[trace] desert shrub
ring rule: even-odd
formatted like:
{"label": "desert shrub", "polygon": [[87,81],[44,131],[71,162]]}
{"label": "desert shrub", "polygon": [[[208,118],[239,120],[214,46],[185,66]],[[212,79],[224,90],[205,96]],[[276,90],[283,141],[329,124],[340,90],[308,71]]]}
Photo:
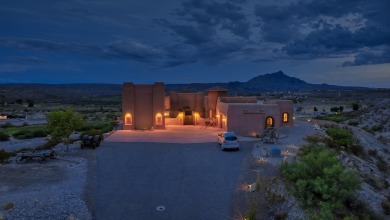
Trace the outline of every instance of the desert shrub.
{"label": "desert shrub", "polygon": [[357,219],[382,219],[372,210],[373,209],[369,206],[359,198],[353,195],[348,197],[344,203],[345,206],[347,210],[344,211],[350,211],[350,214],[346,213],[339,213],[342,215],[347,216],[349,217],[345,217],[342,219],[352,219],[350,220]]}
{"label": "desert shrub", "polygon": [[390,215],[390,199],[388,198],[384,200],[381,202],[381,205],[385,215]]}
{"label": "desert shrub", "polygon": [[352,140],[353,134],[351,130],[335,127],[330,127],[326,129],[326,133],[334,140],[336,145],[347,147],[351,146],[353,142],[353,138]]}
{"label": "desert shrub", "polygon": [[12,156],[12,153],[7,152],[3,149],[0,149],[0,163],[4,163],[8,158]]}
{"label": "desert shrub", "polygon": [[378,161],[376,163],[377,168],[381,171],[383,172],[387,172],[389,168],[387,162],[381,158],[378,158]]}
{"label": "desert shrub", "polygon": [[343,207],[343,203],[352,192],[360,187],[360,182],[356,174],[345,170],[334,152],[328,148],[322,147],[315,145],[307,145],[301,148],[299,152],[300,160],[293,163],[283,163],[281,166],[281,173],[286,179],[288,183],[293,183],[293,192],[300,201],[304,207],[314,210],[322,219],[331,219],[335,211]]}
{"label": "desert shrub", "polygon": [[48,134],[46,130],[42,129],[40,130],[36,130],[32,132],[32,136],[35,137],[46,137]]}
{"label": "desert shrub", "polygon": [[312,135],[308,135],[304,137],[305,140],[311,143],[317,143],[321,142],[323,143],[327,143],[329,138],[321,134],[317,133],[316,133]]}
{"label": "desert shrub", "polygon": [[347,119],[344,115],[338,114],[331,114],[329,115],[319,115],[315,117],[316,119],[332,121],[338,123],[339,123],[346,120]]}
{"label": "desert shrub", "polygon": [[300,105],[296,110],[296,112],[301,112],[303,109],[302,105],[301,107]]}
{"label": "desert shrub", "polygon": [[360,156],[364,158],[367,157],[366,151],[364,149],[360,144],[353,144],[349,146],[347,150],[358,156]]}
{"label": "desert shrub", "polygon": [[352,107],[353,111],[355,111],[359,110],[360,107],[358,103],[352,103]]}
{"label": "desert shrub", "polygon": [[384,128],[384,126],[382,125],[375,125],[371,127],[367,130],[372,133],[379,131],[382,131]]}
{"label": "desert shrub", "polygon": [[32,136],[29,131],[25,130],[20,130],[16,132],[12,135],[12,136],[17,139],[27,139],[32,138]]}
{"label": "desert shrub", "polygon": [[359,122],[354,120],[350,120],[348,123],[348,125],[352,126],[356,126],[359,125]]}
{"label": "desert shrub", "polygon": [[2,128],[6,129],[7,128],[14,127],[14,125],[9,122],[6,122],[6,123],[0,126]]}
{"label": "desert shrub", "polygon": [[37,137],[45,137],[49,134],[48,133],[45,129],[32,130],[28,130],[24,129],[26,130],[20,130],[14,133],[13,136],[14,138],[19,139],[29,139]]}
{"label": "desert shrub", "polygon": [[367,151],[369,156],[377,157],[378,155],[378,151],[375,149],[370,149]]}
{"label": "desert shrub", "polygon": [[0,141],[8,141],[10,137],[9,135],[4,133],[0,133]]}
{"label": "desert shrub", "polygon": [[26,122],[25,122],[20,126],[25,127],[30,125]]}
{"label": "desert shrub", "polygon": [[371,186],[375,191],[380,191],[385,189],[389,187],[389,183],[386,180],[379,177],[371,173],[369,173],[363,176],[365,182]]}
{"label": "desert shrub", "polygon": [[14,204],[12,203],[8,203],[4,205],[3,208],[3,209],[7,211],[13,209],[14,208]]}

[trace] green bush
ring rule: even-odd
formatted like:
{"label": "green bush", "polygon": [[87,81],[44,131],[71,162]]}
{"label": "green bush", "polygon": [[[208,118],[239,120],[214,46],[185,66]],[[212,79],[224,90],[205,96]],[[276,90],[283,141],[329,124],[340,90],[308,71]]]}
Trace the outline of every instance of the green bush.
{"label": "green bush", "polygon": [[0,141],[8,141],[10,137],[9,135],[4,133],[0,133]]}
{"label": "green bush", "polygon": [[350,147],[352,145],[353,141],[352,136],[353,138],[353,134],[351,130],[335,127],[330,127],[326,129],[326,133],[333,139],[334,143],[330,143],[331,146],[329,147],[340,147],[342,146],[346,148]]}
{"label": "green bush", "polygon": [[29,139],[37,137],[46,137],[48,133],[47,132],[46,130],[42,129],[38,130],[20,130],[14,133],[13,136],[14,138],[19,139]]}
{"label": "green bush", "polygon": [[306,145],[300,149],[299,154],[300,158],[297,162],[291,163],[283,163],[281,166],[281,172],[288,182],[293,184],[293,192],[303,205],[305,207],[309,209],[314,209],[318,215],[322,216],[323,219],[328,219],[333,212],[343,207],[343,203],[353,191],[360,187],[360,182],[357,175],[349,171],[345,171],[336,154],[331,150],[327,148],[314,145]]}

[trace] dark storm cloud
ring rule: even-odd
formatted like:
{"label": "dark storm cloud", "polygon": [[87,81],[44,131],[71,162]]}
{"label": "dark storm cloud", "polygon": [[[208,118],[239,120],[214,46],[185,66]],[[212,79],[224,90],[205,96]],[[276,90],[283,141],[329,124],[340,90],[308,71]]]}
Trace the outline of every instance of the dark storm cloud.
{"label": "dark storm cloud", "polygon": [[377,64],[390,63],[390,47],[388,47],[383,50],[379,52],[364,52],[360,53],[355,56],[353,61],[348,61],[343,63],[342,66],[357,66],[362,65]]}
{"label": "dark storm cloud", "polygon": [[[309,59],[321,57],[332,57],[356,53],[364,48],[388,48],[390,45],[390,27],[387,25],[390,20],[390,1],[382,0],[374,0],[370,1],[358,0],[346,0],[342,1],[334,0],[314,0],[310,1],[302,1],[278,5],[257,5],[255,8],[255,14],[260,20],[260,28],[262,39],[266,41],[279,43],[283,45],[283,49],[290,58],[304,58]],[[359,65],[382,62],[388,62],[386,57],[387,51],[380,51],[377,53],[363,53],[356,56],[354,61],[347,62],[350,65]],[[372,62],[365,62],[370,59]]]}
{"label": "dark storm cloud", "polygon": [[136,61],[141,62],[150,63],[161,57],[161,51],[158,50],[150,46],[142,44],[138,42],[127,40],[120,40],[112,42],[102,46],[98,45],[71,44],[38,39],[34,39],[17,38],[13,39],[1,39],[0,46],[19,49],[20,50],[39,50],[49,52],[61,52],[79,54],[84,54],[99,57],[113,59],[119,59]]}
{"label": "dark storm cloud", "polygon": [[223,61],[234,53],[239,52],[245,45],[251,34],[251,26],[240,4],[246,2],[241,0],[232,0],[220,2],[214,1],[190,0],[183,3],[180,8],[174,10],[175,19],[168,20],[166,19],[156,19],[155,22],[161,26],[168,29],[169,32],[178,37],[181,44],[173,48],[167,48],[168,58],[166,66],[174,66],[192,63],[200,62],[208,64],[215,64]]}
{"label": "dark storm cloud", "polygon": [[220,28],[229,31],[235,35],[246,39],[250,36],[250,25],[240,4],[240,1],[232,1],[220,2],[212,1],[194,0],[190,0],[183,3],[182,8],[178,9],[176,13],[180,18],[189,22],[193,22],[200,26],[212,26],[215,28]]}

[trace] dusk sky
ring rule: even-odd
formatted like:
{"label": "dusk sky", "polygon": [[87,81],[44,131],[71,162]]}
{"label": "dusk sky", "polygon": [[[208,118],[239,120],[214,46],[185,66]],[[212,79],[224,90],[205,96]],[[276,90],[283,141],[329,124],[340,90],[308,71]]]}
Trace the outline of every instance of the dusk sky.
{"label": "dusk sky", "polygon": [[282,0],[126,0],[1,0],[0,5],[0,83],[120,83],[127,81],[144,84],[159,81],[169,83],[214,82],[246,81],[258,75],[280,71],[290,76],[297,77],[310,83],[325,83],[339,85],[377,87],[390,88],[390,0],[304,0],[300,1]]}

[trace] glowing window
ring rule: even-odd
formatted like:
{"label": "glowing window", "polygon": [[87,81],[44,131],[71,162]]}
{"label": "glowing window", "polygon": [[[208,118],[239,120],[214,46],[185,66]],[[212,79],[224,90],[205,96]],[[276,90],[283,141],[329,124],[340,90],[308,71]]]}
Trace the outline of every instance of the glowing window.
{"label": "glowing window", "polygon": [[273,122],[274,124],[273,119],[273,118],[269,116],[266,118],[266,127],[272,127],[274,126]]}
{"label": "glowing window", "polygon": [[289,119],[288,115],[289,116],[287,112],[284,112],[283,115],[283,122],[287,123],[288,121],[288,117]]}
{"label": "glowing window", "polygon": [[162,123],[162,114],[161,113],[157,113],[156,116],[156,125],[162,125],[163,121]]}
{"label": "glowing window", "polygon": [[125,125],[132,125],[132,115],[129,113],[128,112],[125,116]]}

